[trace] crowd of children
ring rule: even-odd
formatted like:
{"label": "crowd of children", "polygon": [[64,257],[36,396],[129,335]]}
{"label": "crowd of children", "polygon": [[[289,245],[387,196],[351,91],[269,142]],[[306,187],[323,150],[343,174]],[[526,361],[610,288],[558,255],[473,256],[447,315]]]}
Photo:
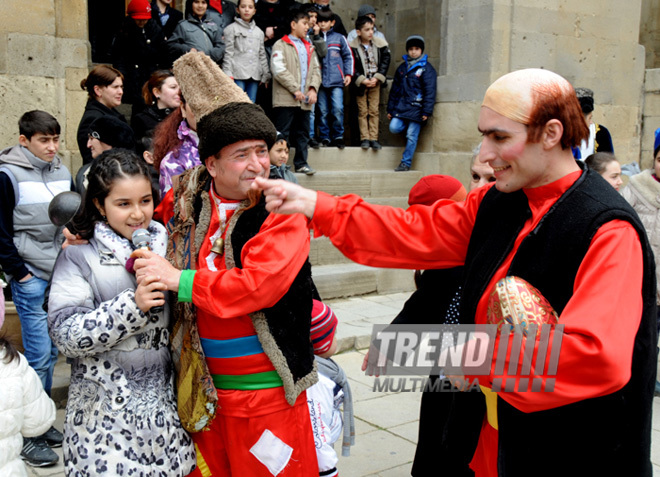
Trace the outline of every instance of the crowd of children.
{"label": "crowd of children", "polygon": [[[133,105],[131,121],[138,142],[151,133],[158,122],[178,106],[160,95],[162,81],[148,75],[164,74],[158,68],[168,69],[177,58],[188,51],[197,50],[208,54],[252,101],[261,106],[295,151],[294,172],[312,175],[316,171],[307,163],[308,147],[345,147],[345,91],[348,87],[357,111],[359,131],[352,131],[353,141],[364,149],[380,150],[379,127],[381,93],[386,85],[391,56],[388,43],[383,33],[376,28],[376,10],[370,5],[360,5],[354,29],[347,34],[340,17],[322,2],[302,4],[292,0],[238,0],[237,4],[206,0],[186,0],[184,16],[165,1],[133,0],[128,4],[126,20],[116,38],[113,55],[116,72],[113,81],[123,82],[124,94],[97,98],[90,89],[90,107],[106,107],[104,114],[116,114],[115,107],[122,102]],[[436,73],[424,53],[423,37],[414,35],[407,39],[404,61],[396,72],[387,108],[390,132],[406,134],[406,147],[396,171],[410,170],[420,130],[432,113],[436,91]],[[83,139],[79,138],[79,146],[86,163],[91,160]],[[88,122],[82,121],[79,136],[87,134]]]}

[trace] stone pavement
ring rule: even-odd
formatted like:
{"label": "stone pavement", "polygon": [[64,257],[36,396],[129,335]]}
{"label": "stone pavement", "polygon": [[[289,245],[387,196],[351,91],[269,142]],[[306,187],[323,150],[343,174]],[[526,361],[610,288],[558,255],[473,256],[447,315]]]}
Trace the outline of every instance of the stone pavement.
{"label": "stone pavement", "polygon": [[[338,333],[341,351],[334,358],[344,369],[349,379],[353,394],[356,431],[356,442],[349,457],[340,457],[338,468],[342,477],[409,477],[417,438],[419,404],[421,392],[386,393],[373,391],[374,378],[364,375],[360,368],[369,340],[372,323],[389,323],[401,308],[410,293],[401,293],[392,295],[356,297],[344,300],[333,300],[328,302],[338,316],[340,322]],[[654,405],[652,459],[654,467],[654,475],[660,477],[660,398],[655,398]],[[64,476],[60,449],[56,449],[61,458],[58,464],[48,468],[28,468],[29,476],[60,477]],[[59,410],[56,425],[61,430],[65,411]],[[66,372],[63,366],[59,373]]]}

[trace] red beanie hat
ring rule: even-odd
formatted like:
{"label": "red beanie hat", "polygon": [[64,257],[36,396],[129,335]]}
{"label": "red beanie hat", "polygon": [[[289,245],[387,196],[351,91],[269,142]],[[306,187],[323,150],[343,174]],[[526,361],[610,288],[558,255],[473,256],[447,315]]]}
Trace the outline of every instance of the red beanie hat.
{"label": "red beanie hat", "polygon": [[134,19],[139,20],[146,20],[151,19],[151,6],[148,0],[131,0],[127,7],[127,15]]}
{"label": "red beanie hat", "polygon": [[412,188],[409,193],[408,203],[410,206],[418,204],[425,205],[431,205],[440,199],[449,199],[455,201],[463,201],[468,194],[461,182],[451,176],[434,174],[436,175],[428,175],[419,180]]}
{"label": "red beanie hat", "polygon": [[315,354],[322,354],[328,351],[332,344],[338,322],[337,318],[333,311],[326,305],[322,302],[317,300],[313,300],[312,318],[311,327],[311,338],[314,351]]}

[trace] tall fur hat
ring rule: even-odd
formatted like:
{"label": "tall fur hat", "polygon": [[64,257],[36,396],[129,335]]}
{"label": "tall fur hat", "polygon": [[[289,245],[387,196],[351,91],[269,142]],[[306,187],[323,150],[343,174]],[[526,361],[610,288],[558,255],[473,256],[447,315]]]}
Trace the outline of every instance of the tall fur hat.
{"label": "tall fur hat", "polygon": [[220,68],[210,57],[202,52],[187,52],[173,63],[173,71],[184,98],[195,116],[198,123],[203,117],[219,107],[232,102],[250,102],[249,98]]}
{"label": "tall fur hat", "polygon": [[251,102],[249,98],[219,67],[212,59],[202,52],[189,52],[178,59],[173,66],[174,74],[180,86],[184,98],[195,116],[199,141],[199,156],[202,161],[209,157],[218,153],[223,147],[243,140],[256,139],[263,139],[270,149],[275,141],[277,131],[262,109]]}

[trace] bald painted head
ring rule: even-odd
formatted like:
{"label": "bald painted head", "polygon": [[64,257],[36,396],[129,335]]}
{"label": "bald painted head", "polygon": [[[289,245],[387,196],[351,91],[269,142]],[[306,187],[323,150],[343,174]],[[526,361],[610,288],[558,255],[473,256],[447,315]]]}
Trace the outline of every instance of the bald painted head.
{"label": "bald painted head", "polygon": [[548,70],[531,68],[520,70],[502,76],[491,85],[486,92],[482,105],[512,120],[527,126],[528,142],[538,142],[548,121],[555,119],[561,122],[563,129],[563,134],[560,141],[562,149],[567,149],[578,144],[589,136],[589,131],[584,119],[580,105],[572,85],[565,79],[559,75]]}

